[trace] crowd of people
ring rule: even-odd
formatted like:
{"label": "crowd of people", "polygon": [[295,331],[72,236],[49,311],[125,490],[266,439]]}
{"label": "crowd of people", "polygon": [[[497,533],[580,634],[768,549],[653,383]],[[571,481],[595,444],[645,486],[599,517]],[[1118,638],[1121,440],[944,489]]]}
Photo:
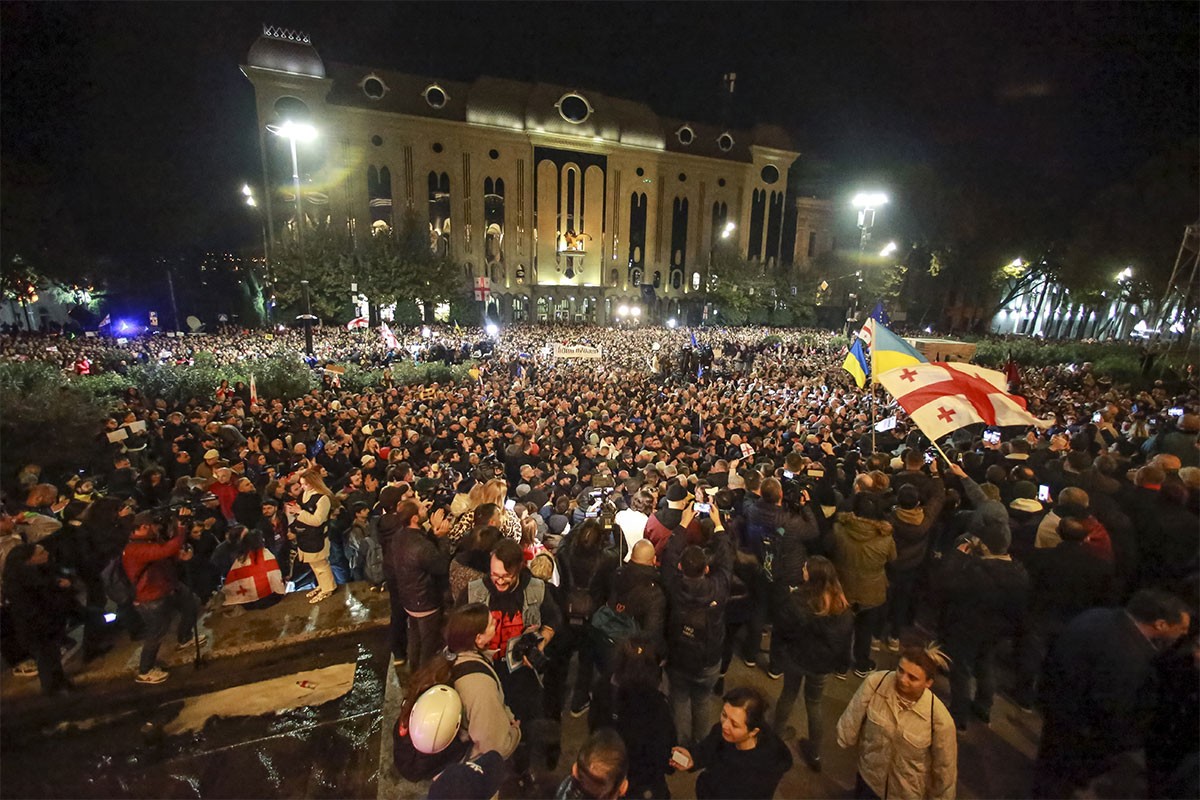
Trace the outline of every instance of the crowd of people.
{"label": "crowd of people", "polygon": [[[1194,796],[1197,789],[1197,577],[1200,572],[1200,419],[1196,386],[1159,384],[1133,393],[1083,364],[1023,370],[1019,390],[1044,429],[959,430],[937,451],[883,394],[860,390],[840,367],[845,349],[827,332],[752,328],[702,331],[518,325],[493,338],[478,329],[398,331],[392,344],[370,331],[318,331],[315,365],[353,363],[382,369],[401,360],[473,360],[472,380],[441,385],[381,385],[353,393],[330,381],[300,398],[252,397],[241,384],[177,403],[128,391],[110,419],[96,422],[106,456],[68,476],[42,475],[38,464],[4,465],[9,485],[0,522],[4,661],[52,693],[71,691],[60,654],[68,626],[82,621],[84,659],[103,652],[119,629],[142,639],[138,683],[168,680],[157,653],[172,628],[181,649],[204,645],[195,623],[200,604],[217,596],[228,614],[250,613],[296,590],[318,605],[355,580],[387,593],[392,610],[387,644],[407,683],[405,706],[394,727],[397,769],[433,780],[430,797],[480,790],[503,763],[532,797],[559,756],[562,714],[587,718],[591,734],[555,797],[666,797],[672,771],[698,771],[697,797],[771,797],[794,761],[818,772],[827,747],[858,748],[858,797],[955,797],[958,733],[987,722],[998,691],[1045,720],[1031,791],[1038,797],[1069,797],[1125,751],[1145,748],[1152,796]],[[186,362],[202,349],[226,365],[298,351],[297,332],[127,339],[0,337],[0,359],[44,359],[70,371],[124,348],[128,361]],[[421,727],[412,707],[447,695],[456,694],[464,720],[448,742]],[[821,699],[830,680],[860,681],[852,701],[833,726],[824,724]],[[777,697],[725,679],[734,657],[780,681]],[[1010,686],[998,680],[997,658],[1010,666]],[[884,670],[875,660],[888,650],[897,666]],[[948,677],[949,694],[932,691],[939,675]]]}

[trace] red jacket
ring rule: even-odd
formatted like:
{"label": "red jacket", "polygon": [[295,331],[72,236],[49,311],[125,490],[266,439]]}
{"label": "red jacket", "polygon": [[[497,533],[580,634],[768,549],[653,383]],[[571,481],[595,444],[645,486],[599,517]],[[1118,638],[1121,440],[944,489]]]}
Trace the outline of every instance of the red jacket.
{"label": "red jacket", "polygon": [[174,561],[186,539],[182,530],[176,537],[164,543],[143,539],[130,539],[122,554],[122,563],[127,576],[135,589],[137,603],[146,603],[164,598],[176,588],[177,580]]}
{"label": "red jacket", "polygon": [[223,484],[218,481],[214,481],[207,489],[218,498],[221,511],[226,520],[234,520],[233,508],[233,504],[238,494],[238,490],[236,486],[233,482]]}

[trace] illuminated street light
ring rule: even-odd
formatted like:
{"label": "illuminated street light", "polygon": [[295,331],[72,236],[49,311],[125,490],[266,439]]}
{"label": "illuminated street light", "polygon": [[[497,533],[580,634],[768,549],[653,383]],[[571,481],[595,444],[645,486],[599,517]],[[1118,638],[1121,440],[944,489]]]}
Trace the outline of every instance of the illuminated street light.
{"label": "illuminated street light", "polygon": [[887,244],[880,252],[880,257],[886,257],[892,255],[897,249],[897,244],[893,241]]}
{"label": "illuminated street light", "polygon": [[[296,208],[296,230],[297,244],[301,245],[303,216],[300,181],[296,145],[296,141],[311,142],[317,137],[317,129],[310,124],[285,120],[281,125],[267,125],[267,130],[276,135],[288,139],[293,169],[293,180]],[[305,305],[305,312],[302,316],[305,334],[305,352],[308,357],[313,357],[312,322],[315,318],[311,313],[308,279],[304,278],[300,281]],[[302,274],[307,275],[307,264],[302,262]]]}
{"label": "illuminated street light", "polygon": [[485,331],[489,337],[494,339],[498,337],[499,333],[499,329],[498,325],[492,322],[490,322],[485,325]]}
{"label": "illuminated street light", "polygon": [[[860,281],[865,253],[865,249],[870,238],[874,222],[876,208],[888,203],[888,195],[878,191],[869,191],[856,194],[852,201],[852,205],[859,210],[857,225],[860,231],[859,266],[859,274]],[[856,317],[859,298],[855,295],[851,295],[847,313],[847,334],[851,329]]]}
{"label": "illuminated street light", "polygon": [[731,221],[727,221],[721,233],[721,239],[729,239],[733,233],[736,228],[736,224]]}
{"label": "illuminated street light", "polygon": [[1132,275],[1132,267],[1127,267],[1115,276],[1116,281],[1119,282],[1130,279]]}
{"label": "illuminated street light", "polygon": [[629,315],[630,311],[629,307],[626,305],[620,305],[617,309],[617,315],[623,317]]}
{"label": "illuminated street light", "polygon": [[886,194],[881,192],[860,192],[853,198],[852,203],[856,208],[865,209],[872,209],[878,206],[887,204],[889,200]]}
{"label": "illuminated street light", "polygon": [[675,329],[677,325],[676,319],[670,318],[667,322],[667,326],[671,329]]}
{"label": "illuminated street light", "polygon": [[251,187],[247,184],[242,184],[241,191],[244,196],[248,197],[252,197],[253,193]]}
{"label": "illuminated street light", "polygon": [[246,196],[245,201],[246,205],[252,208],[257,208],[257,203],[254,197],[250,196]]}
{"label": "illuminated street light", "polygon": [[634,306],[630,308],[630,314],[635,317],[640,316],[641,312],[641,308],[638,306]]}

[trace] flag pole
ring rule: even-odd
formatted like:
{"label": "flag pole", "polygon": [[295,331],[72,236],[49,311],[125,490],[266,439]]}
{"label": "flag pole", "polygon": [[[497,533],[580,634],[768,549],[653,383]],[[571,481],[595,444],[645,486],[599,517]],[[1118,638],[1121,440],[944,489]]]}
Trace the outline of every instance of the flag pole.
{"label": "flag pole", "polygon": [[932,445],[937,451],[942,458],[948,466],[953,463],[934,439],[930,439]]}

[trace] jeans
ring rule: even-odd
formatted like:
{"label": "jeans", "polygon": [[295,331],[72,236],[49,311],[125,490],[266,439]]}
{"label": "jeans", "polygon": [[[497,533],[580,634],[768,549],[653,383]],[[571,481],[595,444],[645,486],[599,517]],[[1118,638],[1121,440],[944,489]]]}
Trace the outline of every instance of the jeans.
{"label": "jeans", "polygon": [[871,641],[880,621],[883,617],[884,607],[879,606],[872,608],[859,610],[854,615],[854,638],[852,652],[853,660],[855,669],[864,671],[871,668],[870,649]]}
{"label": "jeans", "polygon": [[[398,590],[393,580],[389,577],[385,582],[387,587],[390,609],[389,636],[389,643],[393,659],[407,658],[408,652],[408,616],[400,599]],[[414,669],[418,666],[413,664]]]}
{"label": "jeans", "polygon": [[897,570],[889,574],[887,610],[887,622],[890,628],[889,635],[898,639],[902,632],[912,626],[915,616],[914,602],[920,573],[918,568],[910,570]]}
{"label": "jeans", "polygon": [[180,644],[189,642],[195,632],[198,607],[196,597],[186,588],[180,587],[162,599],[144,603],[139,603],[135,606],[145,626],[143,643],[139,661],[139,673],[143,674],[148,672],[155,666],[159,648],[166,635],[172,616],[178,611],[179,619],[177,638]]}
{"label": "jeans", "polygon": [[808,733],[807,738],[811,742],[814,752],[818,751],[823,737],[823,723],[822,700],[826,675],[809,672],[794,666],[789,659],[785,658],[783,668],[784,676],[782,690],[777,702],[774,721],[775,731],[782,731],[786,724],[803,683],[803,687]]}
{"label": "jeans", "polygon": [[428,662],[443,647],[442,632],[443,612],[439,609],[433,613],[422,617],[408,616],[408,635],[407,650],[409,663],[414,670]]}
{"label": "jeans", "polygon": [[[997,641],[993,639],[980,640],[976,639],[957,640],[949,636],[946,643],[947,654],[952,658],[950,675],[951,697],[950,710],[955,721],[961,726],[966,723],[973,705],[983,712],[989,712],[995,695],[994,657]],[[972,702],[970,686],[972,676],[976,681],[976,693]]]}
{"label": "jeans", "polygon": [[[760,569],[754,576],[750,587],[751,595],[751,614],[745,630],[745,638],[743,642],[743,655],[747,659],[756,661],[761,648],[763,630],[767,623],[773,616],[773,607],[771,585],[764,572]],[[773,635],[770,651],[769,660],[770,667],[774,668],[778,649],[775,644],[776,639]]]}
{"label": "jeans", "polygon": [[562,713],[570,662],[573,654],[578,653],[578,663],[575,683],[570,694],[570,703],[573,708],[580,707],[589,699],[595,674],[596,659],[588,625],[573,625],[566,623],[556,634],[545,650],[549,660],[545,676],[545,712],[548,719],[559,719]]}
{"label": "jeans", "polygon": [[712,692],[720,675],[720,664],[718,662],[702,669],[699,673],[691,673],[668,667],[669,701],[681,745],[692,746],[704,739],[719,718],[718,700]]}

